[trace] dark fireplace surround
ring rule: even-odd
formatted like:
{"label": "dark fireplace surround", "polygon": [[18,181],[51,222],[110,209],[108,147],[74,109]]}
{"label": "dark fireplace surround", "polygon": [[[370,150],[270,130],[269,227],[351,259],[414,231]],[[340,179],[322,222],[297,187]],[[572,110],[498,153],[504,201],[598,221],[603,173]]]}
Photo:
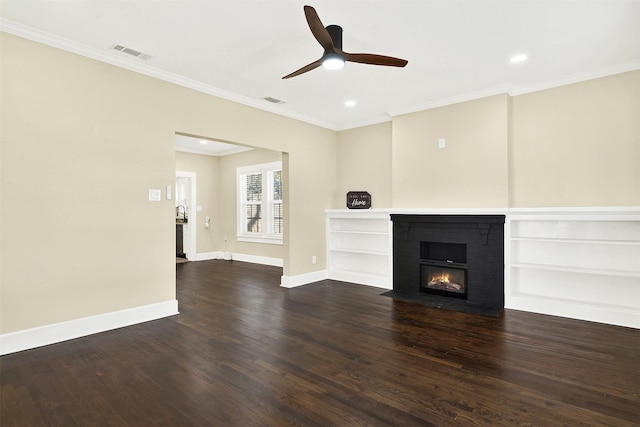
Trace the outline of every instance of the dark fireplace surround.
{"label": "dark fireplace surround", "polygon": [[454,310],[497,316],[504,307],[504,215],[416,215],[392,214],[393,228],[393,296],[399,297]]}

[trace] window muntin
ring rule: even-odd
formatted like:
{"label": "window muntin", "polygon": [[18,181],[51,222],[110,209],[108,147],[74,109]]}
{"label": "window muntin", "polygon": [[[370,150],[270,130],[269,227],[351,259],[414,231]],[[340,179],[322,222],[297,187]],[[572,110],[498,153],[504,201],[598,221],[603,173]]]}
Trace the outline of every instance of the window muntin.
{"label": "window muntin", "polygon": [[242,167],[237,169],[238,191],[239,204],[238,209],[238,240],[282,244],[284,211],[282,202],[283,196],[282,169],[281,162]]}

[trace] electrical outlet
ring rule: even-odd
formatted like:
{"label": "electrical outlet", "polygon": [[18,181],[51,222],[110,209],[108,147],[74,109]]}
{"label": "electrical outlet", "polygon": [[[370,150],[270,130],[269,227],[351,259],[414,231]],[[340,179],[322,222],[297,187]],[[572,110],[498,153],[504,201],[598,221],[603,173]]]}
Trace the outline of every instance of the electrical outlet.
{"label": "electrical outlet", "polygon": [[316,256],[312,256],[311,261],[312,264],[315,265],[317,261],[317,260]]}
{"label": "electrical outlet", "polygon": [[439,140],[438,138],[438,148],[441,149],[445,148],[446,142],[444,138],[440,138]]}

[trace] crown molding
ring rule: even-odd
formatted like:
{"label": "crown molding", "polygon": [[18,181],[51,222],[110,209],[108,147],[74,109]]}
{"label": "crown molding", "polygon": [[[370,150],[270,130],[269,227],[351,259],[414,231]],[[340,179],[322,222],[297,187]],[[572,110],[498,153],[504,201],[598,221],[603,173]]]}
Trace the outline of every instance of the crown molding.
{"label": "crown molding", "polygon": [[396,108],[389,110],[388,112],[391,117],[422,111],[469,101],[488,97],[501,94],[508,93],[510,86],[508,85],[502,85],[486,89],[453,96],[447,98],[443,98],[409,106]]}
{"label": "crown molding", "polygon": [[514,87],[508,92],[510,96],[515,96],[539,91],[586,81],[640,69],[640,59],[628,62],[609,67],[571,75],[545,81],[524,85]]}
{"label": "crown molding", "polygon": [[320,120],[301,114],[285,110],[279,105],[269,103],[263,99],[258,100],[220,89],[210,85],[153,67],[136,59],[121,56],[118,52],[98,49],[38,30],[28,26],[0,17],[0,31],[8,33],[122,68],[230,101],[334,131],[341,131],[390,121],[397,116],[455,104],[506,93],[511,96],[515,96],[622,73],[640,69],[640,59],[610,67],[520,86],[503,85],[408,106],[389,109],[388,113],[360,121],[346,123],[341,125]]}
{"label": "crown molding", "polygon": [[588,72],[569,75],[559,78],[520,86],[506,85],[499,86],[479,91],[467,93],[414,105],[393,109],[388,112],[391,117],[422,111],[445,106],[487,97],[506,93],[511,96],[516,96],[586,81],[640,69],[640,59],[614,66]]}
{"label": "crown molding", "polygon": [[119,52],[98,49],[58,36],[0,17],[0,31],[4,32],[57,48],[151,77],[244,105],[332,130],[337,130],[335,124],[324,122],[304,115],[281,109],[276,105],[262,99],[258,100],[233,93],[215,87],[180,75],[162,70],[144,63],[139,60],[122,56]]}
{"label": "crown molding", "polygon": [[341,131],[353,129],[388,122],[390,122],[393,118],[387,113],[367,118],[359,121],[349,122],[345,124],[337,126],[334,130],[337,131]]}

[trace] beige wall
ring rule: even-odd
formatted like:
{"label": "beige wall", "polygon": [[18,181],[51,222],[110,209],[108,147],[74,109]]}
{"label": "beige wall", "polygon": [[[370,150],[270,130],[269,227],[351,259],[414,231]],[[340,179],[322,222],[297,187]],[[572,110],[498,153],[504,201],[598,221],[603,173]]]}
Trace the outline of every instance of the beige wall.
{"label": "beige wall", "polygon": [[640,71],[635,71],[513,97],[512,101],[511,170],[511,203],[512,207],[595,206],[640,206]]}
{"label": "beige wall", "polygon": [[[289,205],[298,207],[297,215],[289,215],[290,236],[294,234],[296,229],[305,229],[310,240],[300,241],[297,248],[291,247],[289,255],[292,265],[306,266],[309,271],[325,269],[326,263],[326,252],[324,243],[318,244],[326,240],[325,226],[326,220],[324,210],[330,208],[336,196],[337,174],[335,158],[336,154],[335,147],[325,143],[320,143],[317,148],[321,159],[330,156],[334,159],[331,163],[319,162],[314,159],[314,151],[308,150],[298,150],[294,152],[290,152],[283,158],[288,158],[288,170],[289,177],[286,181],[289,186],[289,191],[285,193],[285,198],[288,197]],[[332,188],[332,192],[317,191],[327,186]],[[317,259],[317,264],[313,265],[311,260],[314,255]],[[287,239],[287,224],[285,224],[285,242]],[[288,199],[284,199],[285,207]]]}
{"label": "beige wall", "polygon": [[[288,153],[289,198],[287,231],[289,240],[284,248],[284,275],[292,276],[324,269],[324,259],[314,266],[305,261],[315,254],[324,253],[325,243],[323,210],[330,207],[335,194],[336,132],[227,101],[14,36],[2,32],[1,93],[1,174],[2,266],[0,290],[0,334],[175,299],[174,208],[172,200],[148,201],[148,189],[162,189],[175,183],[175,132],[197,135]],[[315,171],[326,172],[323,180],[307,174]],[[316,197],[307,198],[311,189]]]}
{"label": "beige wall", "polygon": [[157,123],[162,116],[170,115],[168,101],[161,96],[163,83],[48,47],[3,34],[1,71],[2,217],[1,332],[5,333],[123,309],[175,299],[173,207],[169,201],[148,202],[148,189],[163,189],[174,182],[174,149],[171,135]]}
{"label": "beige wall", "polygon": [[[393,118],[392,139],[392,206],[400,208],[465,208],[508,207],[508,96],[504,94],[400,116]],[[446,147],[439,150],[437,141],[445,137]]]}
{"label": "beige wall", "polygon": [[[181,152],[176,152],[176,170],[196,173],[197,192],[197,205],[202,206],[202,211],[197,213],[197,221],[189,225],[196,227],[197,254],[221,251],[228,251],[233,253],[283,259],[283,245],[279,245],[244,242],[237,241],[237,196],[236,171],[239,167],[278,161],[282,161],[282,153],[270,150],[260,149],[254,149],[250,151],[219,157]],[[211,218],[211,225],[208,229],[204,227],[204,219],[207,215]]]}
{"label": "beige wall", "polygon": [[[500,95],[396,117],[391,124],[381,124],[339,133],[241,105],[3,33],[1,69],[0,222],[0,334],[175,299],[173,200],[148,202],[148,189],[162,189],[175,183],[174,136],[178,132],[282,152],[285,187],[285,245],[281,246],[285,276],[299,275],[325,269],[325,208],[342,207],[345,191],[364,185],[371,189],[374,205],[411,208],[640,205],[640,71],[514,97]],[[348,166],[360,160],[364,149],[370,165],[359,173]],[[437,138],[446,138],[446,149],[437,149]],[[375,155],[377,150],[391,154],[389,160]],[[310,257],[317,256],[318,263],[312,266]]]}
{"label": "beige wall", "polygon": [[237,241],[237,194],[236,171],[238,167],[282,161],[282,153],[274,151],[261,149],[254,150],[226,156],[220,158],[220,196],[218,202],[220,206],[218,218],[214,221],[218,223],[219,236],[217,236],[221,246],[219,250],[242,254],[283,259],[283,246],[279,245],[258,243],[242,242]]}
{"label": "beige wall", "polygon": [[391,122],[379,124],[343,131],[338,134],[337,169],[338,186],[337,199],[334,204],[335,208],[346,208],[346,193],[350,191],[368,191],[371,195],[373,208],[383,208],[391,206]]}
{"label": "beige wall", "polygon": [[[391,124],[383,124],[340,132],[338,150],[338,193],[334,206],[344,208],[344,193],[350,189],[371,189],[375,207],[420,208],[465,208],[616,206],[640,206],[640,70],[512,97],[505,94],[394,117]],[[438,138],[446,138],[446,149],[437,149]],[[364,158],[365,168],[350,168]],[[390,192],[385,194],[385,182],[390,182]]]}

